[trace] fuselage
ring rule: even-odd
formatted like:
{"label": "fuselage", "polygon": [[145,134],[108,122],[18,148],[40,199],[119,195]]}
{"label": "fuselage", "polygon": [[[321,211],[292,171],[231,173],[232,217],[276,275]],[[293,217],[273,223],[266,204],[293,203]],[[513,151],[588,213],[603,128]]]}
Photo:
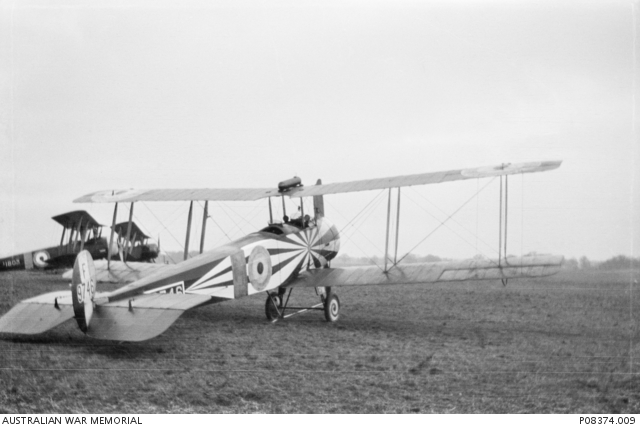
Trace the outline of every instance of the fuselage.
{"label": "fuselage", "polygon": [[[70,242],[70,243],[58,246],[41,249],[0,259],[0,271],[11,270],[49,269],[68,268],[73,267],[75,259],[80,250],[81,246],[80,242]],[[90,252],[93,259],[102,259],[107,257],[107,250],[108,246],[105,238],[93,238],[84,243],[84,249]]]}
{"label": "fuselage", "polygon": [[209,295],[216,301],[233,299],[274,289],[285,285],[305,270],[323,268],[337,255],[340,246],[339,233],[336,227],[323,216],[303,227],[300,223],[271,224],[266,228],[175,265],[171,265],[157,272],[108,294],[109,300],[117,300],[141,294],[154,293],[181,293]]}

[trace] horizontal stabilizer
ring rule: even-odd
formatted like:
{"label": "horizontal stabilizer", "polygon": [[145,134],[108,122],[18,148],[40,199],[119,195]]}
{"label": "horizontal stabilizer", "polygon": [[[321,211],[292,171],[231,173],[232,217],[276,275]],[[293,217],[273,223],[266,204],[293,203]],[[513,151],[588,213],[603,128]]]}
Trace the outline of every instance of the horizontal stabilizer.
{"label": "horizontal stabilizer", "polygon": [[90,325],[87,334],[92,337],[107,340],[130,341],[143,341],[154,337],[162,333],[170,326],[188,309],[205,304],[211,300],[209,296],[189,294],[149,294],[147,295],[139,295],[133,298],[106,303],[95,307]]}
{"label": "horizontal stabilizer", "polygon": [[383,285],[429,283],[448,281],[488,280],[550,276],[558,272],[563,262],[563,256],[528,256],[526,257],[511,257],[502,260],[499,265],[498,260],[469,260],[449,262],[405,264],[395,266],[385,273],[377,266],[364,266],[322,269],[311,270],[301,274],[299,278],[291,283],[287,287],[298,287],[302,286],[317,287],[325,287],[359,285]]}
{"label": "horizontal stabilizer", "polygon": [[[109,270],[107,267],[107,260],[96,260],[94,263],[96,272],[97,282],[102,283],[115,283],[126,284],[136,281],[165,268],[170,265],[163,264],[136,262],[129,262],[125,263],[116,261],[111,261]],[[63,274],[63,278],[67,279],[71,279],[72,275],[72,270],[68,270]]]}
{"label": "horizontal stabilizer", "polygon": [[16,305],[8,312],[0,318],[0,332],[5,333],[28,334],[36,334],[41,333],[53,328],[74,317],[71,294],[69,290],[52,292],[22,301]]}

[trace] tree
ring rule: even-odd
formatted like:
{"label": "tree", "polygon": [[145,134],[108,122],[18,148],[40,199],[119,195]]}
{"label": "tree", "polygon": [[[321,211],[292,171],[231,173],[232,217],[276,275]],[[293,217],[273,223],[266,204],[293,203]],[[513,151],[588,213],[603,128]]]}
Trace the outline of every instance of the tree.
{"label": "tree", "polygon": [[579,261],[580,269],[590,269],[592,266],[590,261],[586,256],[582,256]]}
{"label": "tree", "polygon": [[564,262],[564,267],[569,270],[578,270],[579,268],[579,263],[577,259],[576,258],[572,258],[567,260]]}

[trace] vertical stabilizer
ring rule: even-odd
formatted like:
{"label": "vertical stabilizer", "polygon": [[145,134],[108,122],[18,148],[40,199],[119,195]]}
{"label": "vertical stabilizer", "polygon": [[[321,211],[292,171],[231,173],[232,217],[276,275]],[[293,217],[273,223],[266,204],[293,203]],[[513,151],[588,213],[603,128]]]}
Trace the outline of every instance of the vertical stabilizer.
{"label": "vertical stabilizer", "polygon": [[[324,206],[323,195],[318,195],[313,197],[314,205],[314,209],[315,217],[318,218],[324,217]],[[321,185],[322,183],[321,179],[317,179],[316,185]]]}

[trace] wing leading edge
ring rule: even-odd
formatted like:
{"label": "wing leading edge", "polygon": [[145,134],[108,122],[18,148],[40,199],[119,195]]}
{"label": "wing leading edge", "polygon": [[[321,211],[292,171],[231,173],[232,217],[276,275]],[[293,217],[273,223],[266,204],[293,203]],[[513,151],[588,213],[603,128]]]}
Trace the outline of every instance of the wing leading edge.
{"label": "wing leading edge", "polygon": [[373,179],[347,182],[295,187],[282,192],[274,188],[209,189],[187,189],[113,190],[101,191],[88,194],[74,200],[77,203],[89,202],[100,203],[151,201],[252,201],[275,196],[304,197],[382,189],[440,183],[461,180],[548,171],[559,167],[563,161],[542,161],[513,164],[505,164],[477,168],[461,169],[420,174]]}

